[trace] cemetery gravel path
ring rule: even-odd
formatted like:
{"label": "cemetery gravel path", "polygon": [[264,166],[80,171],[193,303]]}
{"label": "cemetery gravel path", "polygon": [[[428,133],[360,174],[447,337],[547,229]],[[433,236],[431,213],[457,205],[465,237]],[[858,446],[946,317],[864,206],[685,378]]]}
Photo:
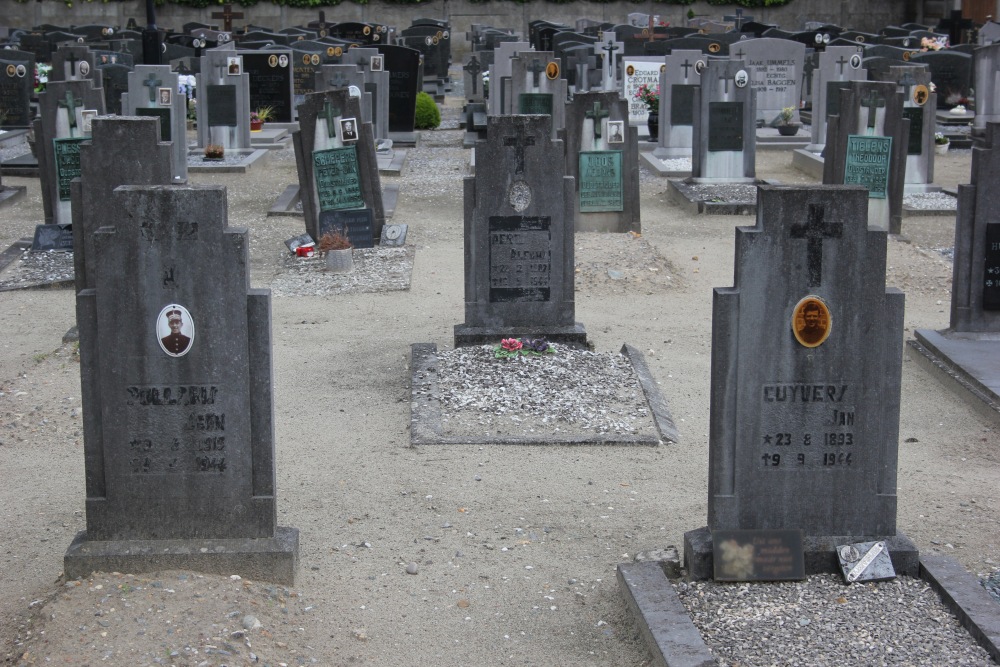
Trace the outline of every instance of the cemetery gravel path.
{"label": "cemetery gravel path", "polygon": [[[400,178],[401,196],[394,221],[408,224],[416,254],[410,291],[273,299],[276,436],[280,523],[301,530],[301,565],[295,587],[176,572],[137,577],[108,574],[77,583],[62,580],[62,557],[74,534],[85,526],[79,376],[74,347],[60,342],[75,320],[71,291],[19,291],[0,295],[0,317],[5,324],[0,361],[0,654],[5,664],[126,665],[643,665],[650,658],[627,619],[614,568],[642,550],[682,544],[682,532],[705,525],[712,287],[732,285],[734,225],[753,223],[749,218],[690,216],[667,202],[666,183],[642,171],[642,239],[584,234],[578,238],[578,315],[599,351],[616,350],[626,341],[643,351],[680,428],[681,444],[650,448],[537,446],[408,447],[408,349],[414,341],[450,347],[452,326],[463,319],[462,188],[468,154],[460,148],[459,130],[428,132]],[[899,527],[925,551],[947,553],[974,573],[990,572],[1000,561],[998,431],[906,357],[903,374],[899,475]],[[944,328],[948,324],[950,260],[939,250],[953,245],[953,218],[905,218],[903,237],[889,240],[889,283],[905,290],[907,338],[914,328]],[[264,287],[279,272],[280,242],[301,232],[301,218],[266,218],[267,207],[296,176],[290,149],[248,175],[192,175],[191,182],[227,185],[230,224],[250,228],[253,284]],[[0,211],[0,245],[29,235],[42,217],[38,180],[7,177],[5,184],[28,186],[28,197]],[[789,183],[807,183],[784,152],[759,152],[758,175]],[[969,151],[952,151],[937,164],[943,185],[969,182]]]}

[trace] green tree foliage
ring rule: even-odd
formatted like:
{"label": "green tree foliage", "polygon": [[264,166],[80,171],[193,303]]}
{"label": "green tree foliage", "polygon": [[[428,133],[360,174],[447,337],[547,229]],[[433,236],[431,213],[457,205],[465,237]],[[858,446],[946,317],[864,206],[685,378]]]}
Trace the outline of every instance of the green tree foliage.
{"label": "green tree foliage", "polygon": [[416,99],[414,128],[419,129],[435,129],[440,125],[441,119],[440,112],[436,104],[431,96],[424,92],[419,92]]}

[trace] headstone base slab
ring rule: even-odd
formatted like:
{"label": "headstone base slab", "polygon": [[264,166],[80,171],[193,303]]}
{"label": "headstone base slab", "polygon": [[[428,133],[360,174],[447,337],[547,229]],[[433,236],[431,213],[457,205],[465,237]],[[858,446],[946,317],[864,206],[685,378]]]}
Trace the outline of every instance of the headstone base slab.
{"label": "headstone base slab", "polygon": [[744,185],[748,186],[765,185],[767,181],[759,180],[714,182],[701,179],[688,178],[684,179],[668,179],[669,187],[668,194],[672,203],[676,204],[692,214],[723,215],[755,215],[757,208],[757,202],[716,201],[717,197],[706,198],[693,190],[690,186],[695,185]]}
{"label": "headstone base slab", "polygon": [[994,423],[1000,425],[1000,333],[957,333],[946,330],[940,331],[917,329],[915,333],[915,340],[908,340],[906,348],[910,356],[972,407]]}
{"label": "headstone base slab", "polygon": [[933,193],[940,192],[943,190],[942,186],[931,183],[930,184],[924,183],[904,183],[903,191],[904,195],[910,194]]}
{"label": "headstone base slab", "polygon": [[[837,546],[867,541],[884,540],[888,549],[897,575],[917,577],[919,573],[919,553],[915,544],[904,533],[898,533],[894,536],[803,536],[805,574],[840,573],[836,550]],[[712,579],[714,564],[712,535],[707,526],[684,533],[684,564],[690,580]]]}
{"label": "headstone base slab", "polygon": [[0,207],[12,204],[21,198],[26,194],[27,186],[0,186]]}
{"label": "headstone base slab", "polygon": [[801,148],[793,151],[792,161],[792,165],[807,175],[818,180],[822,181],[824,168],[824,159],[820,153],[816,153],[806,149]]}
{"label": "headstone base slab", "polygon": [[390,175],[399,176],[403,174],[407,156],[407,150],[394,149],[389,153],[379,152],[376,153],[379,173],[383,175]]}
{"label": "headstone base slab", "polygon": [[227,154],[236,153],[243,157],[237,164],[226,160],[219,162],[206,162],[201,159],[203,154],[201,150],[189,152],[188,157],[188,173],[245,173],[253,167],[260,167],[266,164],[269,151],[265,149],[228,149]]}
{"label": "headstone base slab", "polygon": [[683,171],[673,170],[669,170],[662,161],[665,159],[690,158],[690,152],[684,155],[675,155],[659,154],[655,151],[651,152],[641,152],[639,158],[643,162],[644,166],[656,175],[663,177],[689,177],[691,172],[690,168]]}
{"label": "headstone base slab", "polygon": [[475,327],[464,324],[454,325],[454,347],[488,344],[498,344],[502,338],[520,338],[524,337],[533,338],[543,337],[552,343],[571,345],[579,347],[588,347],[587,336],[584,325],[578,322],[571,326],[520,327],[516,326],[507,326],[499,328],[485,327]]}
{"label": "headstone base slab", "polygon": [[30,153],[25,154],[3,161],[0,165],[0,175],[6,176],[27,177],[31,177],[35,178],[39,177],[39,169],[37,157]]}
{"label": "headstone base slab", "polygon": [[278,527],[271,538],[199,539],[89,541],[84,530],[78,533],[64,556],[64,573],[68,580],[85,577],[96,571],[137,574],[166,570],[189,570],[204,573],[227,575],[237,574],[248,579],[273,582],[284,585],[294,585],[299,556],[299,532],[296,528]]}
{"label": "headstone base slab", "polygon": [[420,136],[419,132],[389,132],[388,138],[392,140],[394,147],[413,147],[417,146]]}

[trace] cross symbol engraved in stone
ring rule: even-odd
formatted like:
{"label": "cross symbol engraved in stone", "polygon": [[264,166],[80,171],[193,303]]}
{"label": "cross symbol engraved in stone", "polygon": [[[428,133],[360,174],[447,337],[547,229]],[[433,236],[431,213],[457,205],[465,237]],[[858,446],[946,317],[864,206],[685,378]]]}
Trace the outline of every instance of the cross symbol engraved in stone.
{"label": "cross symbol engraved in stone", "polygon": [[339,108],[334,108],[330,100],[326,98],[322,114],[326,121],[328,134],[328,137],[332,138],[336,136],[336,117],[340,116],[342,112]]}
{"label": "cross symbol engraved in stone", "polygon": [[694,66],[690,61],[686,58],[682,65],[681,65],[684,69],[684,78],[687,79],[689,75],[689,69]]}
{"label": "cross symbol engraved in stone", "polygon": [[141,84],[149,89],[149,101],[153,103],[156,99],[156,87],[160,86],[162,82],[161,79],[157,78],[155,72],[150,72],[146,80],[144,80]]}
{"label": "cross symbol engraved in stone", "polygon": [[914,85],[918,83],[908,68],[900,79],[898,83],[899,85],[907,88]]}
{"label": "cross symbol engraved in stone", "polygon": [[70,76],[76,76],[76,63],[81,59],[76,56],[75,52],[71,52],[67,54],[64,60],[64,66],[67,62],[70,66]]}
{"label": "cross symbol engraved in stone", "polygon": [[515,170],[515,174],[523,174],[525,165],[525,146],[535,146],[535,137],[532,135],[525,135],[523,126],[517,136],[505,137],[503,141],[504,146],[516,148],[516,156],[517,162]]}
{"label": "cross symbol engraved in stone", "polygon": [[345,86],[349,84],[349,80],[344,77],[342,73],[338,70],[333,77],[327,80],[327,83],[335,89],[343,88]]}
{"label": "cross symbol engraved in stone", "polygon": [[823,238],[841,238],[843,230],[843,223],[837,222],[824,223],[825,206],[809,204],[807,222],[803,224],[792,224],[790,230],[790,239],[807,239],[807,262],[809,274],[809,287],[820,287],[822,280]]}
{"label": "cross symbol engraved in stone", "polygon": [[730,79],[728,73],[723,73],[718,77],[719,81],[725,81],[725,88],[724,92],[728,95],[729,90],[728,89]]}
{"label": "cross symbol engraved in stone", "polygon": [[592,110],[585,112],[585,117],[588,118],[593,119],[594,123],[593,132],[594,130],[594,138],[597,139],[601,138],[602,134],[602,126],[601,119],[609,117],[610,114],[608,110],[603,110],[600,101],[595,101]]}
{"label": "cross symbol engraved in stone", "polygon": [[536,90],[539,86],[539,76],[541,72],[545,71],[546,67],[542,63],[540,59],[536,58],[532,60],[530,65],[525,68],[533,74],[533,86]]}
{"label": "cross symbol engraved in stone", "polygon": [[232,31],[232,20],[245,18],[243,12],[232,12],[232,5],[227,3],[223,7],[223,12],[214,12],[211,14],[211,18],[216,19],[220,18],[224,20],[224,29],[227,33]]}
{"label": "cross symbol engraved in stone", "polygon": [[839,75],[843,76],[844,70],[844,65],[849,62],[842,54],[840,59],[835,62],[840,66]]}
{"label": "cross symbol engraved in stone", "polygon": [[741,47],[740,49],[736,54],[737,58],[742,60],[745,54],[745,53]]}
{"label": "cross symbol engraved in stone", "polygon": [[58,107],[67,109],[68,120],[71,138],[73,135],[73,129],[77,127],[75,108],[83,106],[83,101],[76,99],[71,91],[66,91],[65,100],[58,102]]}
{"label": "cross symbol engraved in stone", "polygon": [[478,94],[478,76],[482,71],[482,67],[480,62],[477,57],[473,56],[467,64],[462,68],[465,71],[470,73],[472,82],[472,90],[473,94]]}
{"label": "cross symbol engraved in stone", "polygon": [[867,125],[870,134],[873,134],[876,124],[877,108],[885,107],[886,102],[884,98],[879,98],[876,90],[872,88],[868,99],[861,102],[861,106],[869,109]]}

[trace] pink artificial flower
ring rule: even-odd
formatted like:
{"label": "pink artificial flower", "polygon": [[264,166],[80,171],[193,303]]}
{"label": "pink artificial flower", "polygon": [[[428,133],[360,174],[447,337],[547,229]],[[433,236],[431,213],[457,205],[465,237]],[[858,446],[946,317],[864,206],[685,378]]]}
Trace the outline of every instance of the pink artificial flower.
{"label": "pink artificial flower", "polygon": [[517,351],[522,348],[522,344],[519,339],[513,338],[507,339],[502,339],[501,344],[502,349],[508,351]]}

